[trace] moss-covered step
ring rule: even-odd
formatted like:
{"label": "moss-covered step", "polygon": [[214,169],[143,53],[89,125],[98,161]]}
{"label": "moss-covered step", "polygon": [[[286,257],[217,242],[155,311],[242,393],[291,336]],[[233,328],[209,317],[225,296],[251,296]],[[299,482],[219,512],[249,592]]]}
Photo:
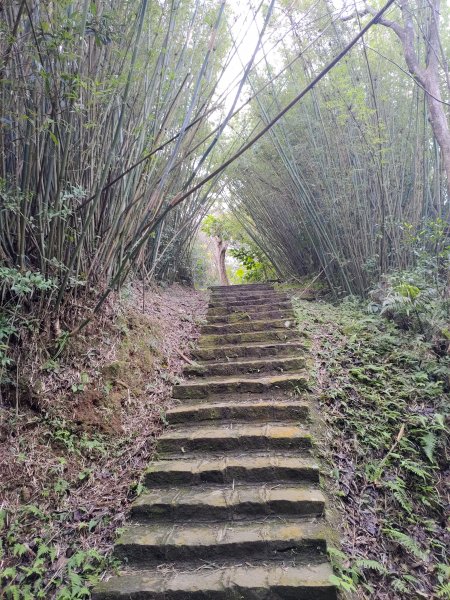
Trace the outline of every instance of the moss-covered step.
{"label": "moss-covered step", "polygon": [[193,521],[234,521],[250,517],[255,518],[280,515],[318,517],[324,513],[325,499],[320,489],[297,484],[219,485],[204,484],[199,486],[179,486],[171,488],[157,488],[145,491],[133,504],[131,514],[132,520],[141,522],[163,520],[170,520],[178,522]]}
{"label": "moss-covered step", "polygon": [[279,293],[278,291],[273,289],[268,288],[266,289],[257,289],[242,291],[231,290],[226,293],[221,293],[211,292],[209,298],[215,300],[221,301],[231,299],[242,299],[258,297],[259,296]]}
{"label": "moss-covered step", "polygon": [[208,316],[208,324],[221,325],[256,320],[294,319],[294,313],[292,309],[288,307],[284,309],[271,309],[263,311],[250,312],[242,311],[238,311],[224,315],[214,316]]}
{"label": "moss-covered step", "polygon": [[261,376],[257,375],[252,377],[251,375],[213,377],[202,379],[197,379],[191,382],[179,384],[173,387],[173,397],[177,399],[204,398],[214,394],[239,393],[262,393],[267,392],[273,389],[298,390],[303,390],[307,389],[308,383],[307,373],[299,372],[285,374],[265,376]]}
{"label": "moss-covered step", "polygon": [[246,565],[241,562],[236,564],[216,565],[213,569],[209,564],[189,568],[185,567],[178,571],[174,569],[168,571],[156,570],[144,570],[128,572],[100,584],[92,596],[92,600],[280,600],[336,600],[336,590],[330,582],[332,571],[330,565],[326,562],[302,565],[294,562],[276,562],[259,564],[247,561]]}
{"label": "moss-covered step", "polygon": [[306,358],[303,356],[295,356],[291,357],[281,357],[257,359],[237,360],[225,360],[221,362],[213,362],[199,363],[187,366],[184,370],[184,374],[189,377],[195,376],[202,377],[228,375],[232,375],[242,373],[250,373],[273,374],[280,372],[298,371],[306,366]]}
{"label": "moss-covered step", "polygon": [[213,299],[224,299],[232,297],[237,297],[244,298],[258,294],[277,293],[273,286],[257,287],[240,288],[233,286],[226,290],[218,290],[210,289],[209,297]]}
{"label": "moss-covered step", "polygon": [[275,329],[289,329],[297,326],[295,320],[293,318],[289,319],[259,320],[246,321],[235,323],[223,324],[203,325],[201,328],[201,334],[210,334],[225,335],[231,333],[241,333],[255,331],[263,331]]}
{"label": "moss-covered step", "polygon": [[273,283],[246,283],[244,284],[222,285],[214,286],[210,286],[211,293],[221,293],[225,294],[236,290],[240,290],[241,292],[245,293],[252,290],[261,289],[274,289]]}
{"label": "moss-covered step", "polygon": [[211,561],[230,558],[248,560],[249,555],[254,560],[270,560],[295,555],[297,560],[309,563],[322,562],[326,554],[326,529],[323,522],[314,519],[310,521],[302,519],[284,520],[270,517],[252,521],[233,521],[198,523],[162,523],[131,524],[127,526],[115,546],[113,554],[120,559],[126,559],[128,565],[143,566],[165,562],[204,560]]}
{"label": "moss-covered step", "polygon": [[219,456],[204,454],[200,457],[195,456],[191,457],[187,456],[176,460],[157,460],[150,464],[145,473],[144,478],[145,486],[150,487],[165,485],[169,486],[181,484],[198,485],[205,483],[260,482],[273,482],[278,483],[292,481],[296,482],[307,481],[318,483],[319,479],[319,468],[316,462],[309,456],[301,456],[296,452],[288,452],[275,451],[271,452],[259,452],[235,453],[224,456]]}
{"label": "moss-covered step", "polygon": [[208,346],[237,345],[243,345],[247,343],[264,343],[285,342],[291,340],[297,340],[301,339],[302,333],[294,328],[284,328],[282,329],[272,329],[267,331],[263,331],[240,333],[235,333],[219,335],[209,334],[201,336],[198,341],[198,347],[203,348]]}
{"label": "moss-covered step", "polygon": [[239,313],[248,313],[248,314],[264,312],[270,310],[292,310],[292,304],[290,300],[285,300],[281,301],[277,300],[275,301],[269,301],[264,304],[250,304],[246,306],[225,306],[218,308],[209,308],[207,315],[207,319],[214,317],[232,315]]}
{"label": "moss-covered step", "polygon": [[184,424],[177,427],[171,428],[163,433],[158,441],[157,449],[160,454],[207,451],[216,452],[226,452],[236,450],[266,450],[279,449],[283,450],[302,449],[310,449],[312,445],[311,436],[308,431],[294,423],[223,423],[216,424],[199,424],[188,427]]}
{"label": "moss-covered step", "polygon": [[193,404],[184,404],[169,409],[166,413],[165,418],[169,424],[192,423],[214,420],[218,421],[222,420],[227,421],[237,420],[244,421],[260,421],[295,420],[303,422],[309,417],[309,407],[304,402],[284,399],[264,399],[256,401],[237,399],[226,402],[221,397],[220,401],[211,401]]}
{"label": "moss-covered step", "polygon": [[200,361],[207,361],[216,362],[221,359],[232,360],[244,357],[250,358],[277,357],[297,356],[302,354],[307,351],[310,343],[307,339],[295,339],[279,342],[260,342],[244,344],[235,344],[205,347],[201,346],[197,347],[193,352],[194,358]]}
{"label": "moss-covered step", "polygon": [[[218,300],[217,301],[209,302],[208,307],[210,309],[227,307],[231,308],[235,307],[258,306],[273,305],[277,303],[289,301],[289,297],[285,294],[271,293],[267,293],[256,298],[242,299]],[[241,308],[241,310],[245,310],[245,308]]]}

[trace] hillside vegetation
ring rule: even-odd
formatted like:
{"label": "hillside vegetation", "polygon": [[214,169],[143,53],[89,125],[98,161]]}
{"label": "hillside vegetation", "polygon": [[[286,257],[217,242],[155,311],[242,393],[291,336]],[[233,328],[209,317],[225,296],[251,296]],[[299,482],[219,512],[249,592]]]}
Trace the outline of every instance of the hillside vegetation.
{"label": "hillside vegetation", "polygon": [[89,598],[91,585],[111,563],[108,554],[130,498],[139,491],[138,475],[164,425],[164,411],[205,312],[205,289],[213,284],[271,282],[302,291],[297,313],[314,343],[317,383],[325,416],[323,451],[341,508],[344,545],[334,550],[337,586],[362,598],[449,598],[443,514],[447,446],[450,328],[450,7],[448,1],[389,0],[334,3],[323,0],[263,0],[259,3],[206,0],[47,0],[4,0],[0,5],[0,386],[1,504],[0,587],[5,598]]}

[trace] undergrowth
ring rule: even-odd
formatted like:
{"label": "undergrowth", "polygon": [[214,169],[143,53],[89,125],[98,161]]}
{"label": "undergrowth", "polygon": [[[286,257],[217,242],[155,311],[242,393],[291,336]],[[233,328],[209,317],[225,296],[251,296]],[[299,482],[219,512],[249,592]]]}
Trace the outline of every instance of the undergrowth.
{"label": "undergrowth", "polygon": [[0,404],[0,598],[7,600],[77,600],[90,597],[91,588],[107,570],[115,569],[116,561],[109,555],[117,533],[124,522],[129,504],[143,489],[139,479],[153,452],[155,440],[163,425],[164,413],[170,402],[172,384],[177,381],[183,365],[179,352],[187,354],[198,332],[197,320],[202,318],[206,306],[203,296],[177,285],[162,291],[129,286],[101,320],[93,323],[82,336],[69,340],[62,353],[50,355],[38,346],[39,338],[11,356],[17,359],[6,365],[14,376],[6,380],[7,371],[3,371],[5,390],[9,386],[11,393],[3,395]]}
{"label": "undergrowth", "polygon": [[449,405],[449,356],[433,352],[433,342],[417,331],[404,331],[379,315],[370,314],[365,307],[351,300],[336,307],[328,304],[297,301],[296,310],[301,326],[314,340],[312,351],[316,360],[315,381],[321,408],[327,425],[321,445],[336,505],[342,508],[342,547],[331,549],[331,557],[335,567],[334,581],[343,592],[356,592],[359,597],[374,600],[401,598],[450,598],[448,555],[449,538],[445,520],[444,472],[448,463],[448,431],[446,427]]}

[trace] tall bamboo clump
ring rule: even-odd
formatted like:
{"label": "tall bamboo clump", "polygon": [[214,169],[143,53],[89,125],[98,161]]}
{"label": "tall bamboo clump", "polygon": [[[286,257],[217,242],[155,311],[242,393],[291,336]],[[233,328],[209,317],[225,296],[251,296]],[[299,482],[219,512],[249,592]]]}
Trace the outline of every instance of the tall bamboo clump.
{"label": "tall bamboo clump", "polygon": [[[376,27],[366,35],[365,42],[356,48],[293,110],[269,132],[229,175],[228,183],[235,212],[245,215],[252,225],[255,234],[276,265],[285,275],[294,276],[320,271],[336,293],[364,293],[375,279],[391,268],[406,268],[414,258],[407,248],[407,237],[428,219],[449,219],[449,206],[439,154],[428,120],[424,93],[401,67],[403,59],[400,47],[394,44],[385,29]],[[331,13],[328,5],[321,2],[308,11],[285,13],[283,47],[278,58],[285,66],[283,76],[274,78],[275,68],[268,58],[251,81],[253,89],[264,88],[241,124],[249,131],[267,122],[302,89],[344,44],[352,28],[342,19],[342,11]],[[426,25],[426,14],[418,9],[416,16],[418,27]]]}
{"label": "tall bamboo clump", "polygon": [[[211,3],[206,0],[155,3],[144,0],[90,2],[86,0],[43,2],[39,0],[8,0],[2,5],[0,165],[0,260],[6,274],[36,272],[52,282],[51,297],[46,300],[56,318],[69,297],[83,289],[102,286],[111,280],[120,282],[131,269],[142,269],[145,274],[170,270],[176,275],[173,265],[189,243],[192,230],[186,224],[195,222],[194,214],[206,200],[197,193],[183,207],[172,212],[153,232],[151,226],[171,197],[180,191],[191,172],[202,142],[212,131],[207,116],[211,113],[213,96],[226,46],[224,34],[224,3]],[[166,243],[174,246],[165,252]]]}

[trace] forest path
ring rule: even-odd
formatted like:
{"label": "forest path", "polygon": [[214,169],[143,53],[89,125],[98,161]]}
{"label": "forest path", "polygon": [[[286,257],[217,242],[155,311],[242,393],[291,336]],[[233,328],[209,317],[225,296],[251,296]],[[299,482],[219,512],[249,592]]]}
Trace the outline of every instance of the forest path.
{"label": "forest path", "polygon": [[308,429],[311,409],[300,393],[307,387],[306,346],[296,326],[290,299],[268,284],[213,288],[207,318],[195,355],[198,362],[186,368],[187,382],[174,387],[173,395],[180,403],[166,414],[170,426],[159,439],[157,459],[151,463],[145,476],[146,490],[133,504],[130,522],[115,547],[115,554],[125,562],[125,571],[97,587],[93,595],[94,600],[145,599],[182,600],[186,599],[331,600],[336,598],[336,590],[329,580],[332,570],[326,556],[327,527],[324,516],[325,499],[319,487],[319,467],[312,455],[312,439]]}

